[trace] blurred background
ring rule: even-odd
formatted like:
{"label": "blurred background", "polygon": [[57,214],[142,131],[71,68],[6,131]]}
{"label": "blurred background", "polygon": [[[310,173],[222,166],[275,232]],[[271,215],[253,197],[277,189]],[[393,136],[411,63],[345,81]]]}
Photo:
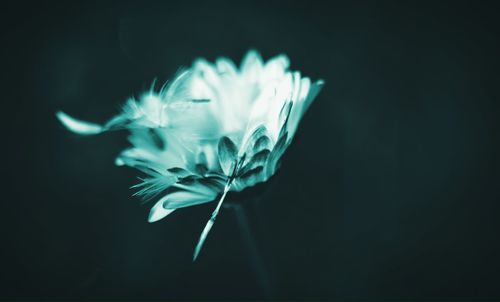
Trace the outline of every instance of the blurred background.
{"label": "blurred background", "polygon": [[[381,300],[500,299],[499,188],[499,37],[498,8],[486,2],[436,1],[161,1],[84,1],[5,4],[2,10],[2,34],[3,142],[0,299],[171,300]],[[60,109],[85,120],[102,122],[116,113],[126,99],[148,89],[155,77],[160,84],[200,55],[212,61],[223,54],[239,62],[249,48],[259,49],[265,59],[284,52],[291,58],[291,67],[314,79],[324,78],[326,85],[306,115],[277,175],[261,203],[248,214],[268,280],[263,288],[231,210],[223,210],[196,264],[191,262],[193,248],[215,204],[211,203],[181,210],[152,225],[146,221],[151,204],[142,204],[129,187],[137,183],[137,171],[113,166],[115,156],[127,145],[125,132],[115,132],[93,137],[80,137],[64,130],[53,114]]]}

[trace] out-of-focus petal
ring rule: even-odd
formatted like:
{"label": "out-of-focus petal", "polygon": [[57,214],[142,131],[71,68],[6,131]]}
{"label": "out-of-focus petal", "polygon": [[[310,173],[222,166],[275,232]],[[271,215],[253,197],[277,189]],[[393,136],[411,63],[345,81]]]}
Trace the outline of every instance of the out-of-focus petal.
{"label": "out-of-focus petal", "polygon": [[65,127],[71,131],[81,135],[93,135],[101,133],[103,131],[103,127],[100,125],[76,119],[72,117],[61,111],[57,111],[56,115],[59,120]]}
{"label": "out-of-focus petal", "polygon": [[301,92],[301,95],[298,102],[296,107],[292,109],[292,114],[291,114],[288,126],[288,130],[291,135],[290,140],[295,133],[302,118],[306,112],[308,108],[312,102],[316,97],[322,88],[324,84],[324,80],[319,80],[311,84],[308,78],[302,79],[302,84],[304,87]]}
{"label": "out-of-focus petal", "polygon": [[217,70],[221,76],[230,76],[235,77],[237,74],[237,68],[232,60],[222,57],[223,58],[218,58],[216,62],[216,66]]}
{"label": "out-of-focus petal", "polygon": [[289,140],[291,140],[295,134],[297,128],[301,118],[303,114],[303,109],[304,103],[308,95],[311,86],[310,79],[306,77],[306,78],[299,79],[296,83],[297,86],[300,86],[300,89],[294,94],[293,101],[293,106],[288,119],[287,125],[287,129],[289,133]]}
{"label": "out-of-focus petal", "polygon": [[271,59],[265,64],[262,76],[262,80],[265,84],[265,82],[283,77],[288,68],[290,64],[289,58],[285,55],[283,54],[275,57]]}
{"label": "out-of-focus petal", "polygon": [[302,113],[303,114],[306,112],[312,102],[316,97],[319,93],[323,87],[325,82],[323,81],[325,80],[317,80],[311,87],[306,99],[304,102],[304,105]]}
{"label": "out-of-focus petal", "polygon": [[261,55],[255,50],[250,50],[245,56],[242,62],[240,70],[243,77],[248,81],[252,82],[257,80],[262,70],[263,66],[263,61]]}
{"label": "out-of-focus petal", "polygon": [[192,72],[196,74],[200,77],[209,85],[214,89],[217,90],[218,87],[219,89],[219,81],[220,83],[219,75],[217,72],[216,67],[214,66],[209,62],[204,59],[199,58],[201,59],[197,59],[193,65],[193,70]]}

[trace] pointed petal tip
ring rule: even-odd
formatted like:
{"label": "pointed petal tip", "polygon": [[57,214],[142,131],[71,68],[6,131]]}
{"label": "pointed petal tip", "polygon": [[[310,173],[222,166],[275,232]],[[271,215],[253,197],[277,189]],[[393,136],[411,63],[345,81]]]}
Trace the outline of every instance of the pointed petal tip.
{"label": "pointed petal tip", "polygon": [[176,210],[174,209],[165,209],[163,206],[163,202],[161,199],[150,211],[147,221],[148,220],[149,223],[153,223],[158,221],[162,219],[170,214]]}
{"label": "pointed petal tip", "polygon": [[257,66],[261,68],[263,64],[263,60],[261,54],[254,48],[252,48],[248,50],[248,51],[244,56],[240,67],[242,70]]}
{"label": "pointed petal tip", "polygon": [[285,70],[289,68],[290,64],[290,60],[288,56],[284,53],[282,53],[278,55],[270,60],[269,62],[271,62],[275,60],[280,62]]}
{"label": "pointed petal tip", "polygon": [[250,56],[259,57],[261,56],[260,52],[255,48],[251,48],[247,51],[246,56]]}
{"label": "pointed petal tip", "polygon": [[57,119],[69,130],[75,133],[82,135],[91,135],[98,134],[102,132],[102,126],[98,125],[99,124],[91,123],[87,122],[76,119],[68,115],[62,111],[58,111],[56,114]]}
{"label": "pointed petal tip", "polygon": [[208,61],[208,60],[203,57],[199,57],[195,59],[192,65],[195,68],[202,68],[212,67],[212,63]]}
{"label": "pointed petal tip", "polygon": [[195,251],[193,255],[192,262],[196,262],[197,259],[199,254],[199,251]]}
{"label": "pointed petal tip", "polygon": [[326,82],[322,79],[318,79],[314,84],[319,86],[323,86],[325,83]]}
{"label": "pointed petal tip", "polygon": [[125,165],[125,162],[119,157],[118,156],[115,160],[115,165],[117,166],[121,166]]}
{"label": "pointed petal tip", "polygon": [[193,256],[193,262],[195,262],[199,255],[206,239],[208,235],[208,234],[213,226],[215,221],[215,217],[213,220],[211,217],[207,223],[201,234],[195,249]]}

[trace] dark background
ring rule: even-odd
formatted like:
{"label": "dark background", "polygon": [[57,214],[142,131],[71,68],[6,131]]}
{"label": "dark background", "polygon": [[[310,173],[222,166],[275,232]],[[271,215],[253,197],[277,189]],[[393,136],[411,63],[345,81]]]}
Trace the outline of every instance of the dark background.
{"label": "dark background", "polygon": [[[500,299],[499,190],[499,26],[497,6],[481,1],[353,1],[331,2],[299,1],[116,2],[86,1],[79,3],[30,3],[2,4],[2,119],[6,124],[2,133],[2,182],[0,299],[68,299],[189,300],[198,299],[377,300]],[[149,88],[154,77],[163,83],[182,65],[187,66],[199,55],[211,60],[223,54],[239,62],[249,47],[261,51],[265,59],[283,52],[290,56],[293,68],[314,79],[323,78],[327,84],[304,118],[277,177],[270,184],[271,189],[249,218],[268,272],[271,290],[266,293],[259,285],[232,212],[223,210],[197,263],[190,262],[194,245],[215,204],[186,208],[155,224],[146,223],[150,204],[142,205],[128,188],[137,182],[135,170],[113,166],[114,158],[126,145],[126,133],[111,133],[93,137],[80,137],[66,131],[56,120],[53,113],[60,109],[81,118],[101,123],[114,114],[126,98]]]}

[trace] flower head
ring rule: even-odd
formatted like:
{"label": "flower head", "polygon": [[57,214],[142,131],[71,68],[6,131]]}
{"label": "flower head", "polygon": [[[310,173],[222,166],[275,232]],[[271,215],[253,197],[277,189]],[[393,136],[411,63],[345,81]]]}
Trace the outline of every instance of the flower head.
{"label": "flower head", "polygon": [[277,170],[280,158],[291,142],[301,118],[324,84],[322,80],[314,82],[296,72],[288,71],[289,61],[285,55],[279,55],[265,63],[256,51],[250,50],[238,69],[228,58],[219,58],[212,64],[203,59],[196,60],[191,68],[180,71],[171,82],[167,83],[157,92],[152,89],[141,96],[138,100],[131,98],[125,104],[121,112],[103,125],[77,120],[60,111],[56,115],[68,129],[81,135],[91,135],[111,130],[126,129],[130,131],[129,140],[132,146],[121,153],[114,162],[120,166],[124,165],[140,169],[146,175],[137,186],[137,194],[149,199],[159,198],[150,211],[149,221],[153,222],[163,218],[177,209],[214,201],[218,195],[222,195],[212,216],[203,231],[195,251],[195,259],[206,237],[216,218],[227,191],[239,191],[269,179]]}

